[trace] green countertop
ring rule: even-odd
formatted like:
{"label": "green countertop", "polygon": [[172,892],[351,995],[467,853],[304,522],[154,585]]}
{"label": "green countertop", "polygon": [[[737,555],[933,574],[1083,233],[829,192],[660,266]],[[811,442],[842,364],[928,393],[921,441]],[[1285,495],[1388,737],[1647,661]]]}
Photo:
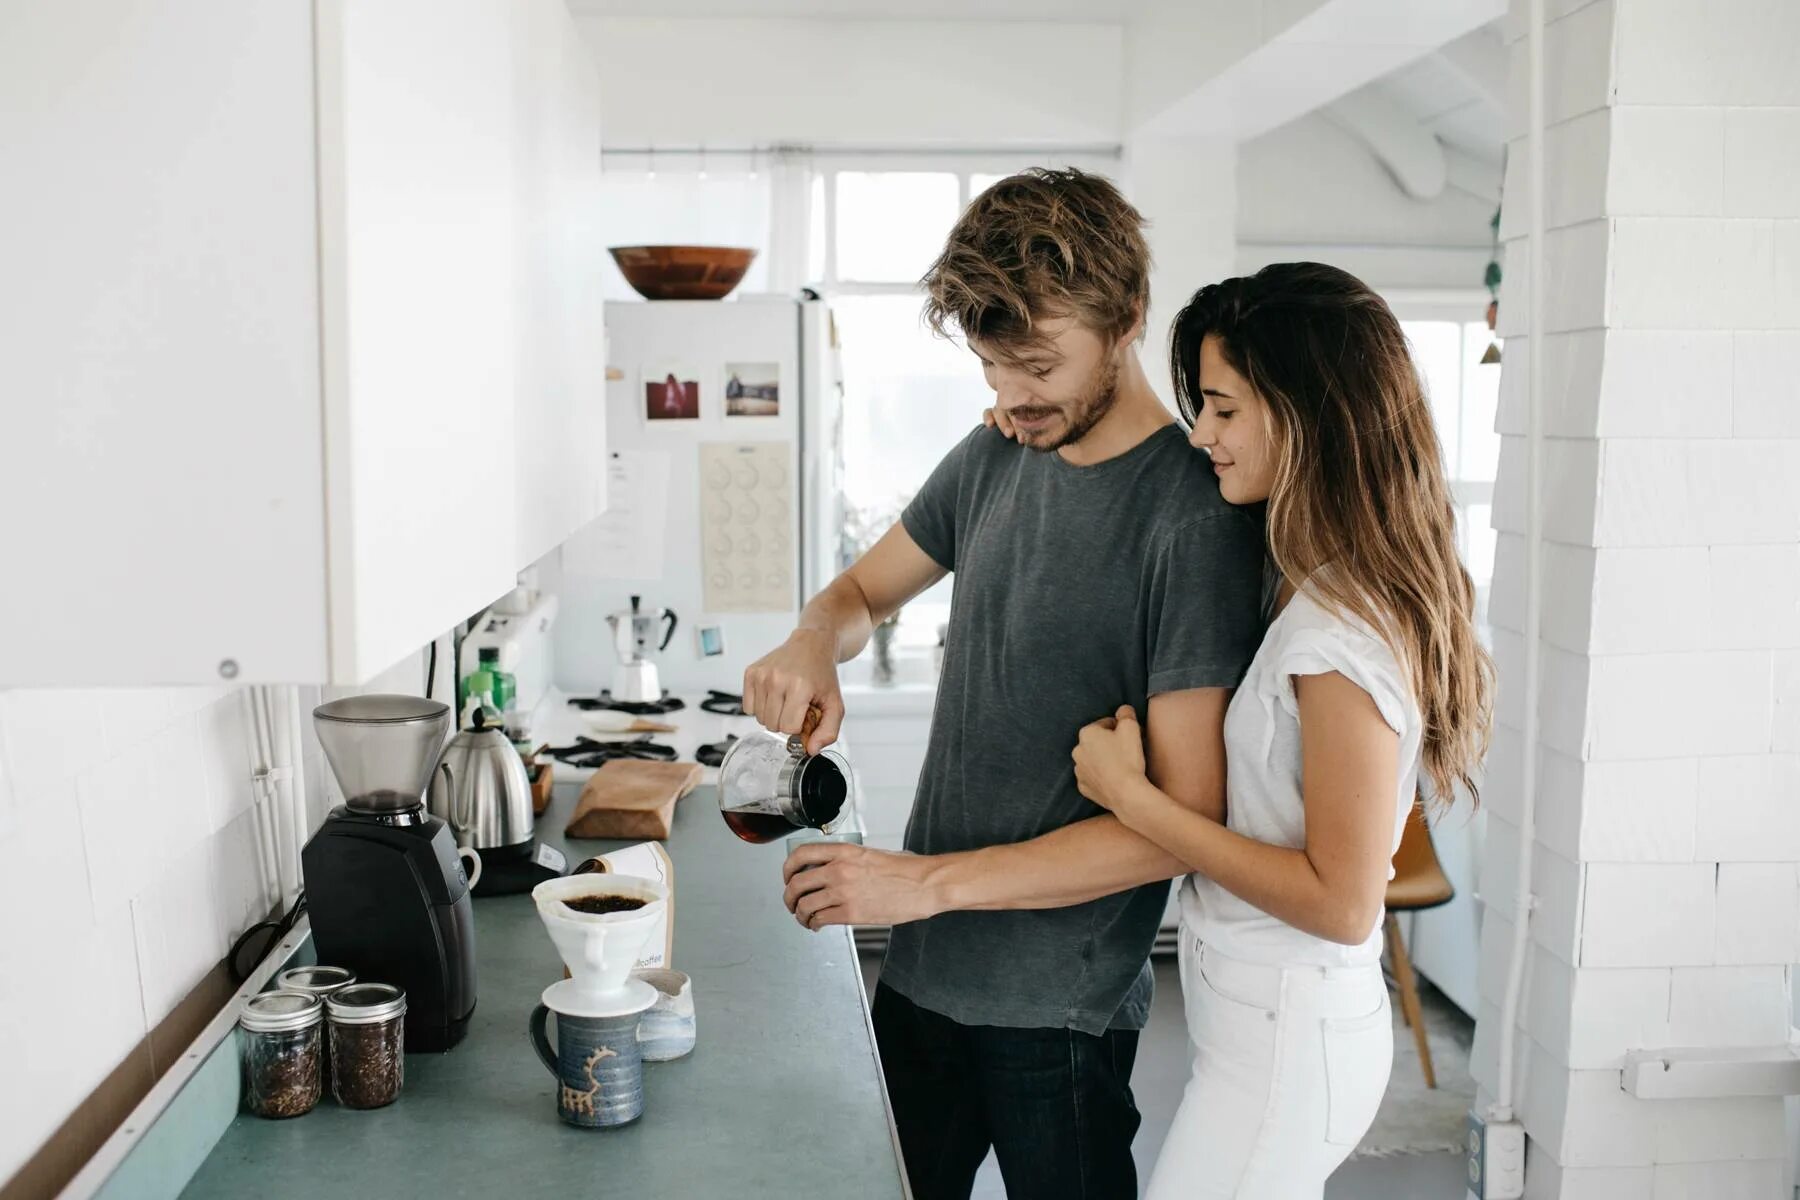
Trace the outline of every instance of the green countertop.
{"label": "green countertop", "polygon": [[[712,788],[701,788],[680,803],[669,847],[676,880],[674,965],[693,977],[699,1044],[686,1059],[646,1065],[646,1111],[635,1125],[615,1130],[577,1130],[556,1117],[553,1080],[530,1047],[525,1026],[543,988],[561,976],[561,964],[527,894],[476,900],[478,1005],[466,1041],[446,1055],[408,1055],[403,1097],[390,1108],[366,1113],[340,1109],[327,1097],[311,1114],[284,1122],[238,1114],[182,1195],[195,1198],[352,1197],[408,1198],[495,1197],[902,1197],[907,1195],[895,1149],[854,946],[845,927],[809,935],[781,907],[781,845],[753,846],[737,841],[720,821]],[[537,827],[540,839],[567,851],[572,863],[620,843],[562,841],[574,789],[563,787]]]}

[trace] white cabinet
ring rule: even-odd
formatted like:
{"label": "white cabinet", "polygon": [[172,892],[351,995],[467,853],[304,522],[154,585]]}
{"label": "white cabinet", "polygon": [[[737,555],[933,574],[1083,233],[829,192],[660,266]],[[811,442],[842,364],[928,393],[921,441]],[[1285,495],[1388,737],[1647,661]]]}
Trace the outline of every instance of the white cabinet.
{"label": "white cabinet", "polygon": [[122,0],[12,6],[0,47],[0,135],[8,180],[0,199],[0,496],[9,517],[0,527],[0,624],[14,633],[0,662],[0,684],[142,684],[238,680],[360,682],[508,590],[515,572],[599,512],[604,429],[598,414],[604,369],[593,196],[599,175],[598,89],[591,60],[561,0],[320,0],[315,4],[203,0],[147,7]]}

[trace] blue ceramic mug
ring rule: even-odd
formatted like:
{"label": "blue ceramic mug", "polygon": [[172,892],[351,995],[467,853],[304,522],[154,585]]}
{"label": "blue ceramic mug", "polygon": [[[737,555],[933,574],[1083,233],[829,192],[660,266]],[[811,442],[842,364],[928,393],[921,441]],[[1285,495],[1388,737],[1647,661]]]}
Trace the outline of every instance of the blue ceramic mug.
{"label": "blue ceramic mug", "polygon": [[558,1080],[558,1114],[566,1123],[583,1128],[617,1127],[634,1121],[643,1113],[643,1062],[638,1038],[639,1012],[597,1017],[557,1013],[557,1046],[551,1047],[545,1025],[552,1009],[541,1003],[533,1010],[529,1025],[530,1037],[539,1057]]}

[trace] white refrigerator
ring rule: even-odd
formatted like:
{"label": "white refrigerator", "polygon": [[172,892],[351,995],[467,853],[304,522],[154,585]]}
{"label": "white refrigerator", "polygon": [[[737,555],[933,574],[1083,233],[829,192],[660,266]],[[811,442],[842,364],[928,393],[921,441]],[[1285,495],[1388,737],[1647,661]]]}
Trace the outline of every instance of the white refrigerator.
{"label": "white refrigerator", "polygon": [[563,545],[559,586],[562,614],[556,629],[556,679],[570,695],[592,695],[608,685],[617,659],[606,613],[627,608],[635,594],[645,609],[677,614],[671,641],[655,656],[662,686],[674,693],[739,692],[744,668],[791,633],[802,603],[835,572],[838,531],[841,388],[830,308],[820,300],[748,295],[724,301],[611,302],[606,305],[608,512]]}

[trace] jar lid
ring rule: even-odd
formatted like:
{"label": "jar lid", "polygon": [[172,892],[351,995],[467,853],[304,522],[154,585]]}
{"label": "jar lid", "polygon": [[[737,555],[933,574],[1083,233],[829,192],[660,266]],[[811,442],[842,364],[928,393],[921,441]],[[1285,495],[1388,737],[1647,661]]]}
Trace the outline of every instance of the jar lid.
{"label": "jar lid", "polygon": [[245,1030],[255,1032],[282,1032],[303,1030],[318,1024],[323,1013],[319,996],[297,991],[276,990],[257,994],[246,1001],[240,1016],[240,1024]]}
{"label": "jar lid", "polygon": [[379,983],[358,983],[339,989],[325,998],[326,1009],[333,1023],[354,1025],[382,1023],[403,1015],[406,1009],[405,993],[396,986]]}
{"label": "jar lid", "polygon": [[277,987],[283,990],[298,991],[322,996],[356,982],[356,975],[347,968],[323,965],[290,968],[277,975]]}

